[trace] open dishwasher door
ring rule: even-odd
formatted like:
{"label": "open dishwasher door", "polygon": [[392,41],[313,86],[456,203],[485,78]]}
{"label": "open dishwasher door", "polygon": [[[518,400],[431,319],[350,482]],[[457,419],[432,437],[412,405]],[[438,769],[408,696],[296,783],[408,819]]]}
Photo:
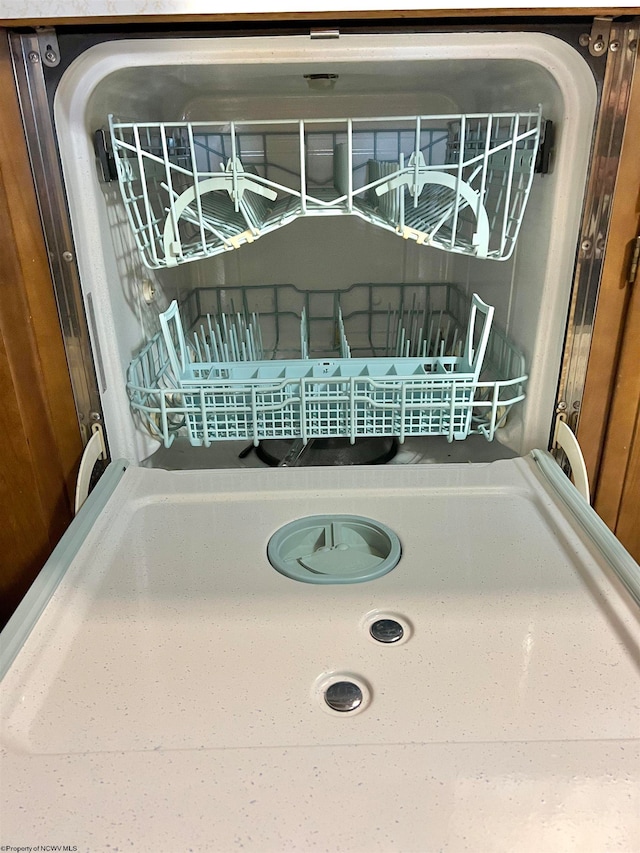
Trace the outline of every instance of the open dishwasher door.
{"label": "open dishwasher door", "polygon": [[[640,832],[638,568],[545,452],[534,455],[487,464],[230,470],[175,472],[112,464],[3,634],[3,845],[41,840],[83,849],[226,850],[342,849],[347,850],[633,850]],[[397,537],[396,563],[372,580],[348,574],[352,568],[383,557],[381,540],[357,525],[364,521]],[[268,549],[277,533],[285,561],[306,566],[309,576],[297,579],[273,567]],[[285,529],[302,518],[308,526]]]}

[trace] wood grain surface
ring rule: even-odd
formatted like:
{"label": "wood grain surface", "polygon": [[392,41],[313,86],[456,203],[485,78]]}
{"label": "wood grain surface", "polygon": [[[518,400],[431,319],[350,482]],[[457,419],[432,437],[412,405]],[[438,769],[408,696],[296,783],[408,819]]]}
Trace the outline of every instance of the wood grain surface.
{"label": "wood grain surface", "polygon": [[11,67],[6,33],[0,31],[0,272],[0,534],[0,623],[6,621],[72,518],[72,499],[76,472],[82,446],[48,262],[23,135]]}

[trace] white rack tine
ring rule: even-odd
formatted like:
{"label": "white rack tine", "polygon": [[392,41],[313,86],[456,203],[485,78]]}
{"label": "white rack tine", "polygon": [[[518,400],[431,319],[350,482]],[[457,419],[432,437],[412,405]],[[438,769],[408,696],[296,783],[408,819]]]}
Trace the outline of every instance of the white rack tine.
{"label": "white rack tine", "polygon": [[424,357],[424,353],[422,352],[423,346],[423,342],[424,320],[423,322],[423,326],[419,329],[417,345],[416,350],[416,356],[419,357],[422,353],[422,357]]}
{"label": "white rack tine", "polygon": [[414,157],[414,183],[412,188],[414,200],[413,208],[417,208],[419,195],[418,188],[419,158],[421,147],[420,148],[421,126],[420,117],[416,117],[416,124],[415,148]]}
{"label": "white rack tine", "polygon": [[224,336],[219,322],[216,322],[216,330],[220,355],[220,361],[223,362],[228,361],[228,353],[225,346]]}
{"label": "white rack tine", "polygon": [[193,345],[196,352],[198,363],[203,361],[199,338],[196,331],[193,335]]}
{"label": "white rack tine", "polygon": [[207,361],[210,362],[211,360],[211,352],[207,339],[206,334],[203,323],[200,327],[201,331],[201,336],[202,344],[207,356]]}
{"label": "white rack tine", "polygon": [[259,329],[256,312],[252,312],[252,324],[250,328],[251,339],[254,356],[256,360],[265,358],[264,357],[261,346],[259,350],[257,349],[256,336],[257,332],[259,335]]}
{"label": "white rack tine", "polygon": [[304,306],[301,311],[300,320],[300,346],[301,356],[303,359],[307,357],[305,341],[306,336],[305,333],[305,329],[306,311]]}
{"label": "white rack tine", "polygon": [[447,321],[444,333],[443,334],[443,342],[445,346],[445,350],[448,349],[448,345],[450,325],[450,318],[447,318]]}
{"label": "white rack tine", "polygon": [[[405,195],[402,187],[398,187],[399,205],[399,226],[401,230],[405,228]],[[401,151],[399,161],[400,170],[404,170],[404,155]]]}
{"label": "white rack tine", "polygon": [[225,348],[227,362],[233,359],[229,355],[229,346],[230,340],[229,333],[229,329],[227,321],[227,316],[224,312],[222,315],[222,320],[224,335],[223,340]]}
{"label": "white rack tine", "polygon": [[240,345],[244,338],[244,324],[243,319],[239,311],[236,315],[236,328],[237,340]]}
{"label": "white rack tine", "polygon": [[231,343],[232,347],[233,357],[235,361],[241,361],[240,348],[236,330],[234,326],[231,326],[230,330],[231,338]]}
{"label": "white rack tine", "polygon": [[486,180],[488,168],[488,163],[492,132],[493,118],[493,114],[488,114],[487,121],[483,159],[481,173],[481,183],[478,198],[478,210],[484,202],[486,186]]}
{"label": "white rack tine", "polygon": [[419,313],[415,306],[416,306],[416,294],[414,293],[412,304],[412,315],[410,331],[410,341],[415,342],[417,334],[418,318]]}
{"label": "white rack tine", "polygon": [[259,319],[259,313],[257,312],[254,314],[256,326],[258,338],[258,345],[260,353],[260,358],[264,358],[264,350],[262,334],[261,325]]}
{"label": "white rack tine", "polygon": [[247,331],[247,344],[250,357],[250,360],[253,361],[259,360],[255,350],[255,345],[253,333],[253,329],[251,325],[249,325]]}
{"label": "white rack tine", "polygon": [[219,362],[220,360],[216,339],[212,325],[211,318],[211,314],[206,315],[209,333],[209,342],[212,350],[212,354],[214,357],[213,361]]}
{"label": "white rack tine", "polygon": [[212,330],[211,335],[211,342],[213,346],[216,357],[216,361],[223,361],[222,351],[219,345],[218,335]]}
{"label": "white rack tine", "polygon": [[340,337],[340,349],[342,357],[347,358],[351,358],[351,351],[346,334],[342,312],[340,307],[338,307],[338,314]]}
{"label": "white rack tine", "polygon": [[240,337],[241,348],[243,349],[243,360],[250,360],[250,347],[249,342],[248,329],[247,324],[243,322]]}
{"label": "white rack tine", "polygon": [[239,340],[240,348],[242,355],[242,361],[249,361],[249,352],[247,344],[247,337],[246,330],[243,329],[241,336],[239,336]]}
{"label": "white rack tine", "polygon": [[232,190],[234,206],[234,210],[238,212],[240,208],[240,199],[238,191],[237,150],[235,128],[235,124],[232,120],[230,123],[230,132],[232,152],[231,155],[232,177]]}
{"label": "white rack tine", "polygon": [[222,342],[222,338],[220,330],[219,322],[216,321],[214,333],[215,343],[219,361],[224,363],[224,352]]}
{"label": "white rack tine", "polygon": [[230,358],[231,361],[237,361],[236,354],[234,344],[234,330],[232,325],[228,325],[227,330],[227,334],[226,341],[229,348]]}
{"label": "white rack tine", "polygon": [[426,344],[426,351],[425,355],[430,356],[433,351],[432,348],[432,336],[433,332],[434,318],[431,313],[430,318],[428,338]]}
{"label": "white rack tine", "polygon": [[456,348],[458,344],[458,337],[459,331],[457,325],[454,329],[453,339],[452,343],[451,352],[452,355],[457,355],[456,350]]}

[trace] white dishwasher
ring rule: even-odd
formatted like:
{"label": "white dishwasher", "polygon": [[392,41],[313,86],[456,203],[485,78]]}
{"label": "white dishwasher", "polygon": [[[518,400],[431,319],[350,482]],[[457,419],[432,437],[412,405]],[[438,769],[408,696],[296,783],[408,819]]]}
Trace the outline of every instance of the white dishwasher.
{"label": "white dishwasher", "polygon": [[82,334],[66,330],[81,423],[104,436],[112,461],[3,634],[3,845],[50,844],[80,850],[469,850],[568,851],[635,850],[640,836],[640,570],[547,452],[562,421],[575,425],[596,295],[585,291],[584,199],[590,167],[602,141],[602,80],[570,26],[566,34],[523,30],[245,35],[161,33],[59,38],[65,66],[50,72],[51,135],[59,152],[74,249],[65,262],[74,269],[90,336],[91,364],[82,363]]}

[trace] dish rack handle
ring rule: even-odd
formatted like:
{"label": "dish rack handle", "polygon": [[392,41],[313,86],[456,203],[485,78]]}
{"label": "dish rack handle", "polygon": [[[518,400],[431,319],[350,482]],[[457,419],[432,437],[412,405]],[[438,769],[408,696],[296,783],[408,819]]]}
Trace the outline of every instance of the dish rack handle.
{"label": "dish rack handle", "polygon": [[[471,303],[464,356],[474,375],[474,381],[478,381],[490,335],[494,312],[494,307],[487,304],[481,300],[477,294],[473,294]],[[474,342],[475,338],[476,324],[479,312],[483,317],[483,324],[480,332],[477,347]]]}
{"label": "dish rack handle", "polygon": [[[159,315],[160,323],[169,360],[174,373],[175,380],[178,381],[183,376],[190,361],[177,300],[173,300],[168,309]],[[175,349],[177,341],[178,350]]]}

